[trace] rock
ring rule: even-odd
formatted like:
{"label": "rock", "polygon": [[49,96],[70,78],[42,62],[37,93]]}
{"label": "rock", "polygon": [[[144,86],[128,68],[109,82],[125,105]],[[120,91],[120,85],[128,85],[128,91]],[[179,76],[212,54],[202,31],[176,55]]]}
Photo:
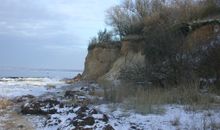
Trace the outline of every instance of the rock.
{"label": "rock", "polygon": [[41,114],[42,112],[42,110],[40,108],[40,103],[33,103],[29,104],[31,103],[27,103],[21,106],[21,113],[24,114]]}
{"label": "rock", "polygon": [[84,128],[81,130],[93,130],[95,129],[89,128]]}
{"label": "rock", "polygon": [[85,106],[83,106],[79,108],[76,112],[76,114],[85,113],[88,109],[89,111],[89,108]]}
{"label": "rock", "polygon": [[105,130],[116,130],[109,124],[107,125],[102,129]]}
{"label": "rock", "polygon": [[[80,130],[93,130],[98,128],[103,128],[103,130],[114,130],[114,129],[111,125],[107,125],[108,120],[109,120],[107,115],[99,112],[95,109],[91,109],[86,106],[76,106],[64,104],[63,105],[59,105],[63,103],[59,103],[55,108],[59,107],[60,108],[59,106],[64,106],[64,111],[58,111],[54,114],[56,115],[49,115],[49,117],[46,121],[44,125],[45,127],[54,126],[59,126],[58,129],[59,130],[65,129]],[[71,110],[74,114],[74,116],[72,119],[71,117],[61,121],[61,119],[58,115],[68,114]],[[39,108],[39,110],[42,114],[42,110],[45,110],[44,108],[42,109],[42,107],[36,107],[36,109]],[[96,123],[100,124],[102,125],[97,127]],[[56,103],[56,101],[51,101],[51,103]],[[40,102],[37,106],[41,106]],[[29,104],[25,106],[30,106]],[[48,104],[47,106],[49,106]],[[53,106],[52,108],[54,108]],[[66,108],[67,106],[67,110]]]}
{"label": "rock", "polygon": [[138,128],[135,126],[131,126],[131,130],[132,129],[136,130]]}
{"label": "rock", "polygon": [[19,103],[20,102],[25,102],[31,100],[35,98],[35,96],[31,95],[23,95],[25,96],[17,97],[15,100],[15,102]]}
{"label": "rock", "polygon": [[45,104],[49,104],[50,106],[50,107],[60,104],[60,102],[56,100],[52,99],[46,99],[44,100],[39,102],[43,105]]}
{"label": "rock", "polygon": [[69,98],[75,98],[75,96],[80,95],[80,92],[79,91],[67,90],[64,95],[64,97]]}
{"label": "rock", "polygon": [[80,127],[76,127],[70,130],[95,130],[92,128],[87,128],[79,126]]}
{"label": "rock", "polygon": [[108,122],[108,116],[105,114],[93,114],[92,116],[96,119],[97,119],[106,123]]}
{"label": "rock", "polygon": [[87,87],[81,87],[80,90],[83,91],[88,91],[91,90]]}
{"label": "rock", "polygon": [[64,104],[62,103],[60,103],[59,106],[59,108],[64,108]]}
{"label": "rock", "polygon": [[40,101],[33,101],[25,104],[21,106],[21,113],[24,114],[33,114],[40,115],[55,114],[57,111],[54,107],[59,104],[60,104],[60,102],[55,100],[47,99],[46,100]]}
{"label": "rock", "polygon": [[76,100],[77,105],[83,106],[87,106],[90,102],[90,100],[84,96],[76,96],[76,98],[77,102]]}
{"label": "rock", "polygon": [[89,112],[90,115],[97,114],[98,114],[98,111],[95,109],[91,109]]}
{"label": "rock", "polygon": [[74,119],[73,120],[71,123],[73,125],[78,128],[84,126],[89,126],[87,125],[91,126],[95,124],[95,119],[93,117],[89,116],[87,117],[82,118],[84,119],[76,119],[78,118]]}
{"label": "rock", "polygon": [[50,118],[46,121],[45,126],[55,126],[61,123],[61,120],[59,118],[55,117],[54,118]]}
{"label": "rock", "polygon": [[86,117],[81,120],[83,120],[80,124],[83,126],[90,125],[90,126],[95,124],[95,119],[93,117],[89,116],[90,117]]}
{"label": "rock", "polygon": [[77,118],[82,118],[86,116],[87,115],[86,111],[90,109],[89,108],[85,106],[83,106],[79,108],[75,113],[77,114]]}
{"label": "rock", "polygon": [[76,82],[77,82],[81,80],[82,79],[82,75],[80,73],[72,79]]}
{"label": "rock", "polygon": [[64,81],[68,84],[73,84],[73,83],[81,81],[82,77],[82,75],[80,73],[72,79],[65,79]]}
{"label": "rock", "polygon": [[107,123],[109,120],[107,115],[105,114],[103,114],[103,119],[101,120]]}
{"label": "rock", "polygon": [[21,124],[17,126],[17,128],[22,129],[24,128],[24,125],[21,125]]}

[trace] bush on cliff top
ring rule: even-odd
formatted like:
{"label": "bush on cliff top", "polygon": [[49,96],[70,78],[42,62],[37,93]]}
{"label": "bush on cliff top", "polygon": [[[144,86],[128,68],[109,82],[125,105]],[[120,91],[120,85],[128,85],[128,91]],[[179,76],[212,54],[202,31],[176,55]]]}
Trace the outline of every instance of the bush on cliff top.
{"label": "bush on cliff top", "polygon": [[99,31],[96,37],[91,38],[90,43],[89,41],[88,51],[92,50],[96,47],[107,48],[120,48],[121,46],[120,42],[119,42],[114,38],[113,37],[113,33],[108,31],[105,28],[104,31]]}
{"label": "bush on cliff top", "polygon": [[114,33],[118,35],[122,39],[128,35],[139,34],[137,35],[142,35],[144,27],[149,27],[148,23],[149,19],[151,22],[154,18],[155,20],[154,23],[158,25],[163,24],[163,21],[159,21],[162,19],[155,19],[156,16],[157,17],[163,17],[168,22],[171,24],[176,24],[201,19],[218,14],[219,14],[220,10],[219,0],[163,0],[124,0],[122,3],[111,8],[107,11],[107,16],[106,23],[114,28]]}

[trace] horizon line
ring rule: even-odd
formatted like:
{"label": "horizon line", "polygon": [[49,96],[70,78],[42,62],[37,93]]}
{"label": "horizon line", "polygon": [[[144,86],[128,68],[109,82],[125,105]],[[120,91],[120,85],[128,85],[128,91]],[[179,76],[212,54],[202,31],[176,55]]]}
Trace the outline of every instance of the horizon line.
{"label": "horizon line", "polygon": [[71,72],[69,71],[76,72],[81,72],[84,70],[80,69],[62,69],[58,68],[60,69],[56,68],[41,68],[27,67],[4,67],[0,66],[0,71],[1,69],[5,69],[8,70],[6,69],[10,70],[17,69],[26,70],[41,71],[62,71],[65,72],[63,71],[67,72]]}

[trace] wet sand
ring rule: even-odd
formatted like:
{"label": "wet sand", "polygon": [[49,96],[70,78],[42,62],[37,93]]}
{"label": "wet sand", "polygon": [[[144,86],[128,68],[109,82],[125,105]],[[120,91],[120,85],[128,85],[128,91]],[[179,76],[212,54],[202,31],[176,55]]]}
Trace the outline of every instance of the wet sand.
{"label": "wet sand", "polygon": [[6,99],[0,99],[0,130],[34,130],[34,129],[31,125],[31,123],[26,120],[23,116],[18,114],[15,110],[16,106],[10,101]]}

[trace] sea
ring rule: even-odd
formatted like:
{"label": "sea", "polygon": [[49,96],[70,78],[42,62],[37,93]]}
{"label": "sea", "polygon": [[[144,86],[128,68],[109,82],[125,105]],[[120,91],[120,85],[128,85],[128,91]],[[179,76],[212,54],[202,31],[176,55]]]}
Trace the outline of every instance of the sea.
{"label": "sea", "polygon": [[59,91],[59,87],[60,88],[66,84],[63,79],[72,78],[78,74],[83,72],[80,70],[76,70],[56,69],[41,69],[21,68],[0,68],[0,98],[14,98],[19,96],[28,95],[39,96],[49,92]]}

